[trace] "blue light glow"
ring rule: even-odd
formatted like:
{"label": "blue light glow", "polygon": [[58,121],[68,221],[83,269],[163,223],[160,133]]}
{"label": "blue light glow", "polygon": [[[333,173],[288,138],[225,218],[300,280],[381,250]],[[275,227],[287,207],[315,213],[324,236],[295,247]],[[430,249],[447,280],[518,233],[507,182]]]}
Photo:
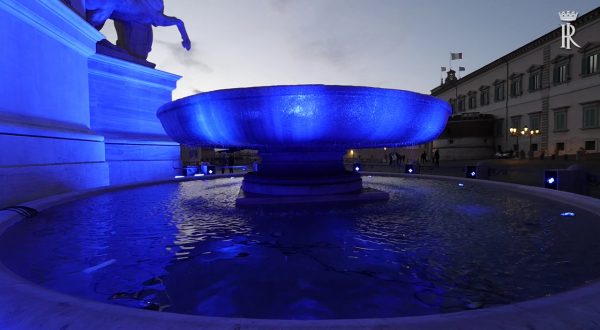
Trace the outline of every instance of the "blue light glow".
{"label": "blue light glow", "polygon": [[358,166],[354,168],[356,172],[359,172],[360,170],[360,166],[359,168]]}
{"label": "blue light glow", "polygon": [[550,184],[553,184],[555,181],[556,180],[552,177],[551,176],[548,180],[547,178],[547,182]]}
{"label": "blue light glow", "polygon": [[447,102],[422,94],[407,91],[367,87],[312,85],[276,86],[229,89],[202,93],[168,103],[161,107],[157,114],[169,136],[181,144],[211,147],[238,147],[262,150],[344,150],[354,148],[397,147],[420,144],[435,139],[443,130],[451,111]]}
{"label": "blue light glow", "polygon": [[469,174],[473,177],[475,177],[476,176],[476,172],[474,171],[473,171]]}
{"label": "blue light glow", "polygon": [[409,173],[413,173],[413,169],[411,167],[408,171]]}
{"label": "blue light glow", "polygon": [[462,183],[458,183],[458,186],[462,187],[465,185]]}
{"label": "blue light glow", "polygon": [[209,170],[208,173],[211,174],[213,173],[213,170]]}
{"label": "blue light glow", "polygon": [[185,176],[179,175],[175,176],[174,178],[178,179],[181,178],[185,178]]}
{"label": "blue light glow", "polygon": [[565,212],[560,214],[562,215],[560,216],[567,217],[574,217],[575,215],[575,213],[573,212]]}

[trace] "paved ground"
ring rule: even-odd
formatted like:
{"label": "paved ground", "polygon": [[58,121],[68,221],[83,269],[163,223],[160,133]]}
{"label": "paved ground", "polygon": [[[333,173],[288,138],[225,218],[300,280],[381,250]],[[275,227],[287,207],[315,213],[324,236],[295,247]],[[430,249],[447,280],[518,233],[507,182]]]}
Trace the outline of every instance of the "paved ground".
{"label": "paved ground", "polygon": [[[440,161],[440,167],[435,167],[429,162],[424,164],[421,168],[421,174],[440,175],[444,176],[465,177],[464,167],[468,165],[475,165],[480,162],[486,162],[491,170],[490,180],[522,184],[534,186],[543,186],[544,180],[544,171],[547,169],[565,169],[572,165],[577,164],[583,166],[588,174],[588,183],[589,195],[596,198],[600,198],[600,154],[587,155],[586,160],[575,160],[575,156],[566,160],[563,158],[553,160],[549,158],[545,158],[544,160],[536,159],[529,160],[525,159],[494,159],[462,161]],[[403,172],[405,167],[391,167],[387,165],[379,163],[362,163],[363,171],[384,172]]]}

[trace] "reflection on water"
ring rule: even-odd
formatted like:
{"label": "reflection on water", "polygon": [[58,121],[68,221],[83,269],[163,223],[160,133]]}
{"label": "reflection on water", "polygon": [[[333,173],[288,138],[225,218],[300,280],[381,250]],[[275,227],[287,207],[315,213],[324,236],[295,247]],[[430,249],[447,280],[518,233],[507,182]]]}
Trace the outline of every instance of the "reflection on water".
{"label": "reflection on water", "polygon": [[[12,270],[30,280],[58,291],[110,303],[170,312],[232,317],[309,319],[389,317],[438,313],[480,308],[540,297],[575,287],[600,276],[599,219],[593,215],[558,203],[466,182],[462,186],[452,182],[417,179],[364,177],[365,185],[390,192],[390,202],[348,207],[310,207],[255,210],[237,210],[234,205],[241,179],[223,179],[151,186],[107,194],[75,202],[43,212],[10,228],[0,240],[0,259]],[[560,216],[566,212],[574,212],[575,216]]]}

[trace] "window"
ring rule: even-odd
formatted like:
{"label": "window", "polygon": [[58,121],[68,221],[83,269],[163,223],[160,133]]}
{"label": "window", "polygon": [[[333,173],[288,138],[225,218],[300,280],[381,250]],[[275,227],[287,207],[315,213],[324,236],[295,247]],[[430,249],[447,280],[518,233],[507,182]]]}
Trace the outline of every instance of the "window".
{"label": "window", "polygon": [[532,130],[538,130],[540,129],[541,113],[538,112],[538,113],[529,114],[529,128]]}
{"label": "window", "polygon": [[541,71],[534,73],[530,76],[529,89],[531,91],[535,91],[541,89]]}
{"label": "window", "polygon": [[581,75],[585,76],[593,74],[596,74],[600,72],[600,43],[596,42],[587,42],[584,46],[580,48],[579,52],[582,53],[582,60]]}
{"label": "window", "polygon": [[494,99],[496,102],[501,101],[505,99],[505,93],[504,89],[505,81],[496,81],[494,84]]}
{"label": "window", "polygon": [[557,74],[557,83],[563,83],[567,81],[568,79],[568,68],[566,65],[562,65],[558,67]]}
{"label": "window", "polygon": [[567,110],[566,108],[564,109],[558,109],[554,111],[554,131],[566,131],[567,129]]}
{"label": "window", "polygon": [[583,123],[582,128],[586,129],[587,128],[596,128],[600,126],[599,115],[600,103],[594,103],[590,104],[583,105]]}
{"label": "window", "polygon": [[573,55],[560,55],[555,58],[552,62],[554,64],[553,71],[553,84],[556,85],[564,83],[570,81],[570,62]]}
{"label": "window", "polygon": [[596,150],[596,141],[592,140],[590,141],[585,141],[585,150],[588,151],[592,151]]}
{"label": "window", "polygon": [[477,92],[473,91],[470,91],[468,94],[468,103],[469,109],[475,109],[477,106]]}
{"label": "window", "polygon": [[569,75],[568,64],[564,63],[555,67],[554,76],[554,83],[555,85],[564,83],[570,80]]}
{"label": "window", "polygon": [[563,151],[565,150],[565,146],[564,142],[557,142],[555,146],[556,151]]}
{"label": "window", "polygon": [[600,71],[599,62],[599,53],[595,53],[595,54],[586,55],[583,57],[582,70],[582,74],[586,75],[591,74],[597,73]]}
{"label": "window", "polygon": [[511,127],[509,128],[516,128],[518,132],[519,130],[520,132],[521,124],[521,116],[514,116],[510,118],[511,120]]}
{"label": "window", "polygon": [[455,99],[449,99],[448,102],[450,105],[452,112],[452,114],[455,114],[456,112],[456,103]]}
{"label": "window", "polygon": [[489,103],[489,86],[482,86],[480,89],[480,105],[483,106],[488,105]]}
{"label": "window", "polygon": [[543,66],[532,65],[528,70],[529,74],[529,84],[528,88],[529,92],[539,90],[542,88],[542,70]]}
{"label": "window", "polygon": [[515,97],[519,96],[523,94],[522,87],[522,75],[520,74],[514,74],[511,77],[510,89],[510,93],[511,97]]}
{"label": "window", "polygon": [[458,112],[464,112],[465,110],[465,96],[463,95],[459,95],[458,98],[457,109],[458,107]]}

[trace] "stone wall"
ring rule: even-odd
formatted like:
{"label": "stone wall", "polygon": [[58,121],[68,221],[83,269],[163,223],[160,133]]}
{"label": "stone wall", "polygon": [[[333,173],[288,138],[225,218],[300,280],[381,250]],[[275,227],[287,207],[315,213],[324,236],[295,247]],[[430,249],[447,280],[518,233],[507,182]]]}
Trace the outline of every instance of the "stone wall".
{"label": "stone wall", "polygon": [[[96,54],[96,42],[105,37],[58,0],[1,0],[0,6],[0,87],[0,208],[59,193],[113,184],[170,177],[178,165],[172,151],[179,147],[166,137],[155,115],[158,105],[170,101],[178,76],[111,59],[102,62]],[[127,104],[124,109],[114,104],[121,101]],[[121,77],[107,83],[109,75]],[[103,79],[97,79],[101,71],[106,73]],[[128,102],[123,101],[123,95],[132,97]],[[131,177],[141,171],[146,174]],[[121,112],[111,113],[117,107]]]}

